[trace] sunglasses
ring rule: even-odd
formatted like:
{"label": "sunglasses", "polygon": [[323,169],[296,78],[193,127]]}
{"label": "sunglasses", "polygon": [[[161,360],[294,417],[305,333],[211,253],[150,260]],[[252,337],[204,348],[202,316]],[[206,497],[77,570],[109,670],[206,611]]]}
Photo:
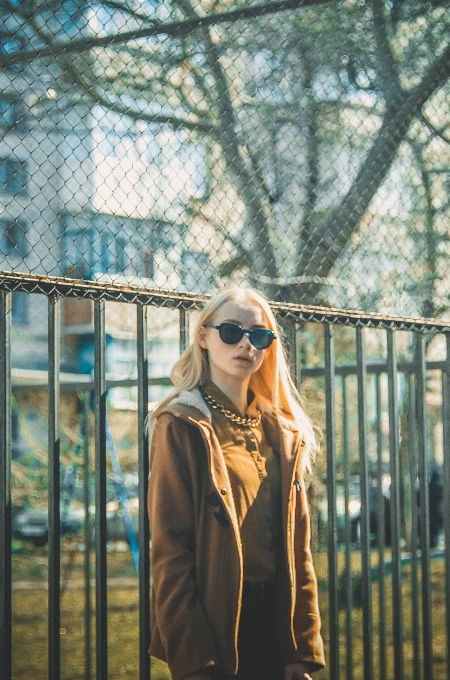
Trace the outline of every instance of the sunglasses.
{"label": "sunglasses", "polygon": [[204,327],[210,327],[218,330],[220,339],[226,344],[232,345],[236,344],[243,338],[244,334],[248,335],[251,344],[258,350],[263,350],[268,348],[276,337],[273,331],[264,328],[246,329],[235,323],[231,322],[224,322],[217,326],[209,323],[204,324]]}

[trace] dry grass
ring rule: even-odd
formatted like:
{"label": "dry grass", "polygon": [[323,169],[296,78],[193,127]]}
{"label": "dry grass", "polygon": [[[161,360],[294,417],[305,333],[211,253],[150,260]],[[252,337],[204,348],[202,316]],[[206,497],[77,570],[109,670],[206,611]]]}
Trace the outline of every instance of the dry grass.
{"label": "dry grass", "polygon": [[[13,592],[13,656],[14,680],[43,680],[47,678],[47,591],[43,587],[46,575],[46,549],[38,549],[29,554],[14,556],[14,579],[28,581],[28,588],[15,588]],[[108,589],[108,668],[110,680],[138,680],[138,595],[137,580],[132,570],[129,554],[117,552],[108,555],[109,573],[112,582]],[[85,677],[84,591],[82,587],[73,587],[77,583],[82,586],[83,564],[83,553],[64,552],[63,571],[70,587],[64,588],[61,603],[61,678],[65,680]],[[433,627],[433,671],[435,680],[447,678],[446,626],[445,621],[445,577],[443,560],[432,561],[431,580]],[[402,603],[404,638],[405,678],[413,678],[412,597],[411,566],[407,565],[403,571]],[[362,637],[363,627],[362,608],[354,607],[352,611],[352,633],[353,679],[360,680],[364,677]],[[329,639],[328,624],[327,555],[321,552],[316,558],[316,568],[319,580],[324,639]],[[387,660],[387,679],[393,679],[392,605],[391,579],[387,576],[385,585],[386,591],[384,606],[386,620]],[[379,679],[379,583],[375,579],[372,586],[374,679]],[[342,609],[339,616],[341,677],[346,677],[346,659],[349,646],[345,636],[345,613]],[[169,680],[170,676],[165,665],[152,659],[152,680]],[[360,570],[360,556],[356,551],[352,557],[352,573],[357,574]],[[91,619],[93,668],[95,668],[95,620]],[[324,680],[330,676],[326,669],[314,675],[316,680]],[[342,570],[342,555],[339,555],[339,566]],[[372,559],[376,565],[376,553]]]}
{"label": "dry grass", "polygon": [[[431,589],[433,634],[432,643],[433,665],[433,680],[448,680],[448,666],[446,644],[446,608],[445,563],[443,559],[431,561]],[[389,574],[385,580],[385,594],[383,606],[385,619],[386,655],[386,678],[381,678],[380,639],[380,585],[376,577],[372,583],[372,648],[374,671],[374,678],[382,680],[394,680],[393,605],[392,580]],[[339,611],[340,651],[340,669],[342,678],[347,678],[347,661],[353,668],[353,680],[362,680],[364,676],[363,647],[363,612],[361,606],[354,606],[351,615],[351,624],[352,638],[349,645],[346,635],[346,610]],[[411,564],[405,564],[402,570],[402,605],[404,676],[407,680],[412,680],[414,675],[413,616],[413,593]],[[327,571],[327,555],[323,553],[316,556],[316,570],[319,581],[320,606],[323,623],[323,634],[325,642],[329,639]],[[420,677],[427,678],[428,674],[423,668],[422,662],[421,595],[420,566],[419,569],[418,583],[419,595],[419,649]],[[352,574],[354,578],[361,572],[361,557],[357,550],[352,555]],[[324,680],[329,677],[327,668],[314,676],[316,680]],[[344,556],[342,552],[338,557],[339,570],[343,570]],[[372,567],[378,566],[377,554],[374,550],[372,554]],[[349,647],[352,651],[351,660],[348,660]],[[389,552],[386,552],[386,563],[390,558]]]}
{"label": "dry grass", "polygon": [[[45,588],[47,573],[47,548],[31,548],[24,545],[26,553],[13,556],[13,578],[16,583],[13,593],[13,680],[44,680],[48,677],[47,668],[47,626],[48,592]],[[112,680],[135,680],[139,677],[138,600],[138,580],[131,563],[129,552],[114,552],[108,555],[108,576],[112,584],[108,588],[108,677]],[[84,553],[78,551],[76,542],[65,539],[62,562],[61,635],[61,679],[69,680],[85,677],[85,596],[83,585]],[[169,680],[170,675],[165,664],[155,659],[152,662],[152,680]],[[95,677],[95,619],[93,613],[91,623],[92,677]],[[95,589],[92,588],[92,612],[95,605]],[[94,557],[92,554],[92,566],[91,577],[94,578]]]}
{"label": "dry grass", "polygon": [[[14,590],[14,617],[13,658],[14,678],[24,680],[44,680],[47,676],[47,590]],[[135,680],[138,676],[138,596],[135,588],[113,587],[109,589],[108,641],[109,649],[108,667],[110,679]],[[68,589],[62,599],[61,633],[61,677],[67,680],[85,677],[84,664],[85,645],[84,632],[84,597],[82,589]],[[164,664],[154,659],[152,666],[152,677],[156,680],[171,678]],[[95,669],[95,645],[92,641],[93,666]],[[92,636],[95,636],[95,622],[92,618]]]}

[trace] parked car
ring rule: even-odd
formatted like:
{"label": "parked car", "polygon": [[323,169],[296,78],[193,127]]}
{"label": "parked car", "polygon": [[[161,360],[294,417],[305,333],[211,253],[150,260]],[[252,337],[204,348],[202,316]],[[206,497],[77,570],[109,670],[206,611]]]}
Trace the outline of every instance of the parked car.
{"label": "parked car", "polygon": [[[431,549],[437,547],[440,536],[444,528],[444,484],[442,467],[436,466],[431,470],[429,481],[429,523],[430,545]],[[348,509],[351,526],[351,543],[360,543],[361,506],[360,493],[360,483],[359,476],[351,476],[349,484],[349,496]],[[371,542],[373,546],[377,545],[379,534],[378,494],[378,478],[373,474],[369,480],[369,519]],[[382,480],[382,493],[384,505],[384,539],[386,547],[391,545],[390,492],[390,475],[385,475]],[[345,504],[343,490],[339,487],[337,495],[338,525],[339,539],[343,540],[345,513]],[[419,540],[420,545],[420,496],[418,487],[416,491],[417,504]]]}
{"label": "parked car", "polygon": [[[351,476],[349,483],[348,512],[350,524],[350,539],[351,543],[359,543],[361,539],[361,497],[360,480],[359,476]],[[369,480],[369,521],[371,544],[376,546],[378,539],[379,533],[378,496],[378,480],[375,476],[371,476]],[[385,475],[382,480],[382,494],[384,506],[384,528],[385,544],[390,545],[390,499],[389,495],[390,483],[389,475]],[[338,529],[339,540],[344,541],[345,513],[345,504],[344,491],[341,484],[339,485],[336,498],[337,503]]]}
{"label": "parked car", "polygon": [[[132,528],[127,525],[124,515],[123,509],[118,500],[112,500],[107,503],[106,527],[107,541],[121,541],[130,543],[130,533],[133,533],[138,541],[139,521],[138,513],[139,511],[139,501],[137,497],[127,499],[127,504],[128,514],[131,521]],[[92,535],[95,536],[95,531]]]}
{"label": "parked car", "polygon": [[[13,506],[12,513],[12,536],[19,539],[31,541],[35,546],[44,546],[48,541],[48,512],[45,510],[27,508],[20,506]],[[60,530],[62,535],[72,533],[76,533],[83,527],[83,521],[78,517],[68,512],[61,520]]]}

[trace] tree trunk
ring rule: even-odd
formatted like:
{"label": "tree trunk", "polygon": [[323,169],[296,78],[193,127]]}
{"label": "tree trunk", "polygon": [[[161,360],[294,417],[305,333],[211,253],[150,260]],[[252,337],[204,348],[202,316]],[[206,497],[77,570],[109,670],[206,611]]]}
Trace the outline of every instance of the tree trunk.
{"label": "tree trunk", "polygon": [[[317,225],[302,251],[298,267],[299,275],[326,278],[330,273],[337,260],[345,249],[352,234],[358,227],[373,198],[388,172],[395,157],[400,144],[404,139],[413,120],[436,89],[446,81],[450,74],[450,45],[436,61],[417,87],[400,101],[394,104],[386,111],[381,128],[351,188],[340,204],[325,223]],[[299,284],[289,287],[290,301],[313,304],[319,301],[319,293],[323,282]]]}

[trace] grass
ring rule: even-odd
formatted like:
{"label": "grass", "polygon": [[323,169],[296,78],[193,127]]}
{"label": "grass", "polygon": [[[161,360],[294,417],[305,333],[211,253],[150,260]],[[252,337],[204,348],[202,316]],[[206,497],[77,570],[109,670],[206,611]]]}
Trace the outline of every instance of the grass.
{"label": "grass", "polygon": [[[47,574],[47,554],[45,548],[30,548],[26,546],[24,552],[13,556],[13,576],[16,586],[13,591],[13,680],[43,680],[47,678],[47,592],[45,585]],[[137,680],[139,661],[138,636],[138,585],[136,575],[133,571],[129,553],[116,551],[108,554],[108,677],[112,680],[126,679]],[[64,539],[62,565],[61,631],[61,676],[63,680],[85,678],[85,651],[83,569],[84,554],[78,551],[76,543]],[[433,639],[433,680],[447,679],[445,566],[443,559],[431,562],[431,580]],[[363,658],[363,615],[361,607],[353,607],[352,612],[352,634],[350,642],[345,638],[346,614],[345,609],[339,612],[341,678],[346,678],[347,656],[350,648],[352,653],[353,679],[360,680],[364,677]],[[413,678],[414,649],[413,644],[412,591],[411,565],[405,565],[402,575],[403,652],[406,678]],[[385,599],[383,605],[386,624],[386,680],[393,680],[392,589],[391,578],[387,577],[385,583]],[[316,561],[325,645],[329,639],[327,558],[326,553],[318,553]],[[374,579],[372,586],[374,679],[380,678],[381,660],[379,654],[380,621],[379,582]],[[166,665],[153,658],[152,663],[152,680],[171,680]],[[95,669],[95,620],[92,616],[91,627],[92,668]],[[352,573],[355,577],[360,571],[360,554],[355,550],[352,556]],[[315,680],[327,680],[330,672],[326,669],[314,675]],[[343,570],[343,555],[339,554],[339,569]],[[373,566],[378,565],[375,551],[372,556]],[[422,610],[419,597],[419,617]],[[426,677],[422,668],[420,677]]]}
{"label": "grass", "polygon": [[[46,680],[48,676],[48,635],[47,631],[48,593],[46,588],[47,574],[47,548],[33,548],[28,544],[22,543],[13,559],[13,680]],[[108,588],[108,677],[112,680],[137,680],[139,671],[139,642],[138,631],[139,619],[138,580],[133,568],[128,550],[111,552],[108,556],[108,578],[111,584]],[[78,550],[78,545],[74,540],[64,539],[61,570],[62,595],[61,600],[61,679],[66,680],[85,678],[85,628],[84,553]],[[152,659],[152,680],[170,680],[170,674],[165,664],[156,659]],[[91,620],[91,633],[92,677],[95,677],[95,617],[93,612]],[[95,589],[91,588],[92,612],[95,607]],[[94,555],[92,555],[91,579],[94,578]]]}
{"label": "grass", "polygon": [[[13,666],[15,679],[28,680],[44,680],[47,676],[47,591],[42,589],[15,591],[13,601],[14,609]],[[134,680],[138,677],[138,605],[136,588],[111,587],[108,592],[109,599],[108,634],[109,655],[108,664],[110,678]],[[84,600],[83,591],[79,589],[68,589],[62,599],[61,634],[61,677],[67,680],[85,677]],[[152,677],[156,680],[167,680],[170,676],[164,663],[154,660],[152,664]],[[95,645],[92,641],[93,668],[95,668]],[[92,618],[92,636],[95,636],[95,622]]]}

